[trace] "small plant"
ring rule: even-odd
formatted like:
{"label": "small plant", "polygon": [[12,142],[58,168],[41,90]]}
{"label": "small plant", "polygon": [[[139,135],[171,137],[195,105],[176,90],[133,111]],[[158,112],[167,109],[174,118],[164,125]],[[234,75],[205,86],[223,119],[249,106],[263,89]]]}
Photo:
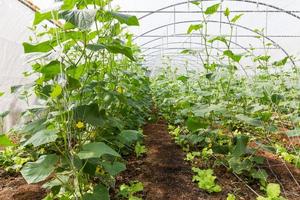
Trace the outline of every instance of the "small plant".
{"label": "small plant", "polygon": [[122,196],[120,197],[130,200],[142,200],[142,198],[136,196],[136,193],[142,192],[144,188],[142,183],[137,181],[133,181],[135,182],[131,182],[129,185],[123,184],[120,186],[120,190],[118,194],[118,196]]}
{"label": "small plant", "polygon": [[235,195],[234,195],[230,193],[228,193],[226,200],[236,200],[236,199]]}
{"label": "small plant", "polygon": [[200,157],[201,155],[201,153],[199,152],[190,152],[186,154],[186,156],[185,160],[191,162],[193,162],[196,157]]}
{"label": "small plant", "polygon": [[209,192],[210,193],[217,192],[221,192],[222,190],[221,186],[215,183],[216,176],[213,176],[213,171],[212,169],[202,170],[198,168],[194,167],[193,166],[192,171],[196,173],[197,174],[193,176],[193,180],[194,182],[198,182],[198,186],[199,188]]}
{"label": "small plant", "polygon": [[142,156],[142,155],[147,153],[147,150],[145,146],[140,144],[140,142],[137,142],[135,146],[135,153],[137,157],[138,158]]}
{"label": "small plant", "polygon": [[280,189],[280,185],[278,184],[273,183],[269,183],[267,186],[266,190],[267,196],[268,197],[263,197],[261,196],[257,197],[257,200],[285,200],[285,198],[281,197],[280,194],[281,193]]}

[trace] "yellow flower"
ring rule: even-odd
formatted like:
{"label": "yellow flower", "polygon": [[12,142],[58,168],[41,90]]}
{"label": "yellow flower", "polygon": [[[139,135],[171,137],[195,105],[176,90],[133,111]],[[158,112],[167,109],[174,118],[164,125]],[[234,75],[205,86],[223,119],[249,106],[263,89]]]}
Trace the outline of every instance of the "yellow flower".
{"label": "yellow flower", "polygon": [[123,92],[124,92],[122,87],[118,87],[117,90],[118,93],[123,94]]}
{"label": "yellow flower", "polygon": [[79,130],[80,129],[84,128],[84,123],[80,121],[76,124],[76,126]]}

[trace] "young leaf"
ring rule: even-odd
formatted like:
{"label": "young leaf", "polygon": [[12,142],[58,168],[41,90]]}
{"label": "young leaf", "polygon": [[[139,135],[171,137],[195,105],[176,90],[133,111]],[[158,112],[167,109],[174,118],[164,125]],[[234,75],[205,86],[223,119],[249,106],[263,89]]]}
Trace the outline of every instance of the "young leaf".
{"label": "young leaf", "polygon": [[58,156],[54,154],[50,154],[52,155],[43,155],[35,162],[29,162],[25,164],[21,171],[21,173],[24,178],[27,182],[29,184],[36,183],[40,182],[44,180],[55,170],[55,166],[58,160]]}
{"label": "young leaf", "polygon": [[234,23],[238,21],[243,15],[244,14],[240,14],[235,16],[231,19],[231,22]]}
{"label": "young leaf", "polygon": [[98,142],[94,143],[90,143],[83,146],[83,150],[78,153],[79,158],[81,159],[98,158],[99,158],[104,155],[109,155],[117,157],[121,157],[116,151],[107,145],[101,142]]}
{"label": "young leaf", "polygon": [[233,61],[238,62],[241,60],[242,56],[243,55],[234,54],[231,50],[227,50],[223,52],[224,55],[232,59]]}
{"label": "young leaf", "polygon": [[3,147],[14,146],[14,145],[7,135],[3,135],[5,134],[1,135],[0,136],[0,147]]}
{"label": "young leaf", "polygon": [[50,95],[53,99],[57,98],[62,92],[62,87],[61,86],[57,84],[58,85],[55,85]]}
{"label": "young leaf", "polygon": [[197,31],[203,28],[203,25],[201,24],[197,24],[193,25],[190,25],[187,32],[189,34],[193,32],[193,31]]}
{"label": "young leaf", "polygon": [[230,12],[229,8],[226,8],[225,12],[224,10],[224,14],[227,18],[230,14]]}
{"label": "young leaf", "polygon": [[199,1],[192,1],[191,3],[197,6],[201,4],[200,3]]}
{"label": "young leaf", "polygon": [[290,57],[286,57],[281,60],[274,62],[273,65],[279,67],[280,66],[284,66],[287,62],[289,58]]}
{"label": "young leaf", "polygon": [[227,45],[227,41],[225,37],[221,36],[217,36],[213,38],[208,41],[210,43],[214,43],[212,42],[218,41],[222,42],[226,45]]}
{"label": "young leaf", "polygon": [[139,26],[139,22],[136,16],[128,15],[115,12],[108,12],[112,17],[116,19],[122,24],[126,24],[130,26]]}
{"label": "young leaf", "polygon": [[210,15],[216,13],[218,11],[220,4],[220,3],[216,4],[215,4],[207,8],[205,12],[206,15]]}
{"label": "young leaf", "polygon": [[0,91],[0,97],[4,95],[5,93]]}
{"label": "young leaf", "polygon": [[278,184],[273,183],[269,183],[267,186],[267,189],[266,189],[268,197],[270,197],[270,199],[275,199],[279,197],[281,192],[280,189],[280,185]]}
{"label": "young leaf", "polygon": [[54,16],[58,13],[54,11],[48,11],[50,12],[43,13],[37,12],[36,11],[34,20],[33,25],[36,25],[40,23],[45,20],[51,20],[53,16]]}

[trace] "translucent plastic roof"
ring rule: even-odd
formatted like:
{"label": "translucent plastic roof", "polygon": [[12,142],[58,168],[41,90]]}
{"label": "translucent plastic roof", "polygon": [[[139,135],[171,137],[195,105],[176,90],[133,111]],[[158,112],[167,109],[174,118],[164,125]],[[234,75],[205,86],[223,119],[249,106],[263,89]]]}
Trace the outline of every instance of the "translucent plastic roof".
{"label": "translucent plastic roof", "polygon": [[[166,60],[170,60],[171,64],[178,65],[184,64],[188,62],[190,67],[199,68],[199,58],[179,54],[182,50],[188,48],[199,49],[203,49],[203,43],[197,34],[188,35],[186,32],[190,24],[201,22],[201,11],[187,0],[114,0],[111,7],[120,7],[120,11],[124,13],[138,16],[140,23],[140,27],[130,27],[129,31],[135,35],[135,42],[141,46],[142,53],[145,57],[144,65],[150,68],[159,68]],[[263,51],[261,42],[254,36],[258,36],[252,31],[256,29],[264,29],[265,40],[275,44],[274,48],[270,49],[271,56],[279,59],[289,55],[300,56],[300,49],[298,46],[300,43],[300,0],[204,0],[203,1],[204,6],[208,6],[222,1],[222,11],[228,6],[233,14],[244,14],[235,27],[234,34],[234,48],[237,52],[251,46],[256,48],[257,55]],[[1,15],[0,20],[0,91],[7,91],[9,86],[23,83],[28,80],[24,79],[22,73],[26,68],[23,55],[22,42],[27,40],[30,32],[28,29],[31,25],[34,16],[34,12],[20,2],[23,0],[0,0],[0,11]],[[210,19],[209,28],[209,35],[225,35],[229,34],[229,27],[226,23],[221,12]],[[60,4],[52,0],[31,0],[43,11],[48,10]],[[215,49],[221,49],[218,43]],[[4,101],[10,101],[7,97]]]}

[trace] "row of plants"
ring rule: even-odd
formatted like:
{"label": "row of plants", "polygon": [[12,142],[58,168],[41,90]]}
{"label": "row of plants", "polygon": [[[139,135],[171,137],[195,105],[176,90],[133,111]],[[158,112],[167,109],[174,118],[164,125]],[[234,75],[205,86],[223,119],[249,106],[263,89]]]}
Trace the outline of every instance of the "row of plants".
{"label": "row of plants", "polygon": [[[280,182],[270,184],[268,177],[271,172],[264,168],[267,159],[263,156],[262,152],[268,152],[276,158],[300,168],[300,146],[292,143],[293,139],[299,136],[299,75],[295,69],[285,73],[290,57],[286,57],[281,60],[273,61],[268,51],[271,44],[266,43],[261,31],[257,31],[257,38],[265,48],[264,55],[254,55],[255,48],[248,51],[235,53],[232,49],[232,42],[233,26],[243,15],[232,16],[230,10],[226,8],[223,14],[228,21],[232,35],[212,37],[208,34],[208,21],[219,11],[221,3],[205,8],[201,2],[192,2],[201,10],[203,14],[199,24],[192,24],[187,31],[188,35],[198,30],[201,39],[205,44],[205,48],[199,52],[192,49],[186,49],[181,53],[200,57],[204,70],[177,69],[170,66],[165,67],[152,81],[152,90],[156,105],[161,114],[170,124],[169,129],[177,144],[181,145],[183,149],[187,154],[186,160],[191,162],[194,174],[193,181],[197,183],[200,188],[210,193],[222,191],[221,186],[216,183],[216,178],[212,169],[217,166],[225,167],[229,171],[245,180],[249,183],[258,182],[261,190],[265,192],[267,197],[262,197],[259,191],[251,190],[257,195],[257,199],[284,199],[280,194]],[[251,77],[247,73],[246,67],[243,67],[242,60],[247,58],[252,60],[255,73]],[[213,51],[211,47],[217,42],[226,48],[218,54],[217,59],[212,59],[211,55]],[[199,162],[205,162],[206,169],[199,169]],[[228,199],[235,199],[234,194],[228,194]],[[295,187],[299,186],[299,180],[295,180]],[[244,69],[245,75],[240,74]]]}
{"label": "row of plants", "polygon": [[[29,58],[28,62],[32,67],[31,71],[25,72],[24,75],[34,80],[33,84],[16,86],[12,87],[12,92],[16,93],[29,104],[29,100],[33,97],[37,99],[39,104],[26,110],[21,116],[27,119],[26,123],[15,128],[5,135],[1,135],[1,146],[7,147],[0,153],[0,165],[10,171],[20,171],[24,178],[29,184],[41,182],[48,193],[44,200],[57,199],[82,199],[86,200],[99,199],[105,200],[110,199],[109,189],[114,188],[116,183],[115,178],[118,174],[126,169],[126,161],[123,157],[135,151],[138,157],[147,151],[142,144],[143,134],[140,128],[149,116],[151,103],[150,88],[150,81],[146,74],[146,70],[137,64],[135,55],[139,50],[132,42],[132,35],[126,31],[126,26],[138,26],[139,22],[135,16],[121,14],[111,8],[111,0],[64,0],[61,8],[43,13],[36,12],[34,20],[30,41],[23,43],[24,49]],[[136,182],[134,187],[122,185],[120,189],[120,198],[132,198],[135,190],[140,191],[143,186]]]}

